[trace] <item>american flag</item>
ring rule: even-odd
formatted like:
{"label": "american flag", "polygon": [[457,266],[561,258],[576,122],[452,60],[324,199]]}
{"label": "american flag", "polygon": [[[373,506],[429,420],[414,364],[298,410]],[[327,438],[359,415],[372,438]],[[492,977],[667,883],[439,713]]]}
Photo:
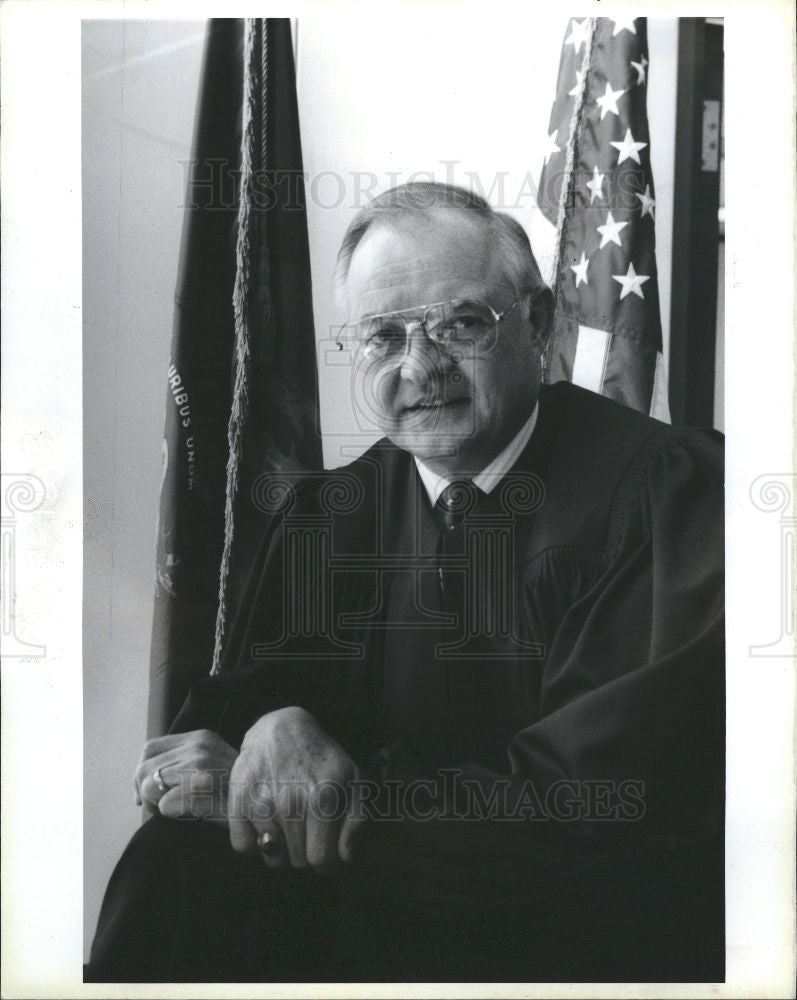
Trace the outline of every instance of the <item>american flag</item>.
{"label": "american flag", "polygon": [[608,396],[645,413],[668,419],[655,249],[655,195],[651,166],[646,94],[649,68],[646,19],[573,18],[569,21],[560,62],[556,97],[551,116],[538,195],[539,208],[557,230],[553,281],[556,299],[555,326],[546,355],[546,380],[552,382],[567,380]]}

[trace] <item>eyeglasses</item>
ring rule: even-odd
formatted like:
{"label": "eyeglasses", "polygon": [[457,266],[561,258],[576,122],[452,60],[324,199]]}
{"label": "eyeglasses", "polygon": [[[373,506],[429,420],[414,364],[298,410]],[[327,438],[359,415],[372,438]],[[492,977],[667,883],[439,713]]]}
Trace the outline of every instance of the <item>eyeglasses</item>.
{"label": "eyeglasses", "polygon": [[350,343],[354,351],[356,361],[364,365],[381,364],[401,364],[409,351],[410,339],[413,329],[419,327],[430,341],[457,361],[489,351],[496,342],[498,325],[523,299],[518,299],[500,314],[487,304],[476,300],[458,299],[416,308],[371,316],[342,327],[339,347],[343,348],[343,341]]}

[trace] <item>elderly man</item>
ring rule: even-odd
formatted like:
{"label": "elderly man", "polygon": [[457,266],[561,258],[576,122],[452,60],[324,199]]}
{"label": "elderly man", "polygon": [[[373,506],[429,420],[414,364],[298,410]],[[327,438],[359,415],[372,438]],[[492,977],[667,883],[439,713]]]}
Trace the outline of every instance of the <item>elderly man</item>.
{"label": "elderly man", "polygon": [[272,513],[220,675],[196,684],[169,735],[147,743],[136,774],[137,792],[155,815],[134,837],[109,884],[87,975],[94,980],[715,980],[723,978],[723,649],[721,436],[669,427],[569,384],[541,385],[541,356],[550,326],[552,303],[521,227],[475,195],[444,185],[411,184],[388,191],[361,212],[345,234],[336,279],[350,319],[340,341],[351,354],[359,401],[386,435],[350,466],[263,493]]}

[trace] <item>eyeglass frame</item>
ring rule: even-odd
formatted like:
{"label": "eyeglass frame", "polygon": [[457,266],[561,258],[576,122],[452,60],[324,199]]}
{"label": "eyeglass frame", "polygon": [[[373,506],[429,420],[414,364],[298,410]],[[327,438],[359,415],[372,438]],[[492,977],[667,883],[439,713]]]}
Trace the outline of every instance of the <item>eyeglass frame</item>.
{"label": "eyeglass frame", "polygon": [[[348,326],[355,326],[362,322],[382,319],[395,316],[402,316],[407,313],[417,313],[423,310],[422,317],[411,324],[404,319],[405,345],[403,353],[396,355],[394,361],[401,365],[407,356],[409,350],[412,327],[420,327],[428,341],[441,350],[448,354],[450,349],[431,338],[426,328],[426,323],[429,310],[437,307],[459,302],[471,302],[486,307],[493,316],[493,325],[491,329],[496,330],[505,317],[531,293],[526,292],[510,304],[507,308],[500,312],[496,311],[490,304],[481,300],[468,298],[443,300],[435,303],[366,316],[352,323],[344,324],[340,329],[336,338],[336,343],[339,351],[343,349],[342,333]],[[368,363],[373,364],[381,359],[374,359]]]}

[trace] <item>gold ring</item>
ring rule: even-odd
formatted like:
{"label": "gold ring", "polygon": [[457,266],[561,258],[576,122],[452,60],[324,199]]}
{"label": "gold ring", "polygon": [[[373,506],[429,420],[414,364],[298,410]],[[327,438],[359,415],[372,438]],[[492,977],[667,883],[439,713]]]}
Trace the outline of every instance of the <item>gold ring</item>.
{"label": "gold ring", "polygon": [[169,787],[163,779],[160,768],[156,768],[153,774],[153,779],[161,793],[166,793],[169,789]]}

